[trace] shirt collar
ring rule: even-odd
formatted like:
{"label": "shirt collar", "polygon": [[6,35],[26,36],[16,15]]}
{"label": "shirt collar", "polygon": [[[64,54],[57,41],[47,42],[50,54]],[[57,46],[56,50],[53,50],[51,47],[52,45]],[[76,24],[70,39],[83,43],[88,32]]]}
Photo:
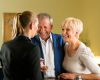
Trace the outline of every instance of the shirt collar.
{"label": "shirt collar", "polygon": [[[50,38],[47,40],[50,40],[53,44],[52,34],[50,32]],[[39,37],[41,42],[45,42],[40,36]]]}

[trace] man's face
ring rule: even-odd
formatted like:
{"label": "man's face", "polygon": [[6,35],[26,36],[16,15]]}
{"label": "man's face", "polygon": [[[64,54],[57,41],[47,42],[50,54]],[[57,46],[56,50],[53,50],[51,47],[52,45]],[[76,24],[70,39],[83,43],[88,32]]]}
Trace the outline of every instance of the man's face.
{"label": "man's face", "polygon": [[38,33],[41,38],[46,41],[50,36],[50,35],[52,28],[49,18],[46,18],[40,21],[39,22]]}

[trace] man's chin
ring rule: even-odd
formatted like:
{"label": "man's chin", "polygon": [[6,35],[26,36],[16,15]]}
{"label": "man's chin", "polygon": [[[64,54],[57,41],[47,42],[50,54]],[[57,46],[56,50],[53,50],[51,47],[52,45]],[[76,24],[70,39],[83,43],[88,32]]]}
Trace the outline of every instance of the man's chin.
{"label": "man's chin", "polygon": [[47,38],[45,37],[41,37],[43,40]]}
{"label": "man's chin", "polygon": [[70,41],[68,39],[64,39],[65,43],[66,42]]}

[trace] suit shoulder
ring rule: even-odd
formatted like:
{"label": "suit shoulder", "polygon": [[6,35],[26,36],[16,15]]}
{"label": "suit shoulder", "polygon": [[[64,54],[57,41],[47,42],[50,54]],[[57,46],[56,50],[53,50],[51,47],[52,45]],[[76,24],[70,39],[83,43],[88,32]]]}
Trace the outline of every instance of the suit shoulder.
{"label": "suit shoulder", "polygon": [[13,42],[13,40],[9,40],[11,41],[7,41],[2,44],[2,46],[6,46],[4,45],[8,46],[12,44]]}
{"label": "suit shoulder", "polygon": [[28,47],[29,45],[30,47],[31,48],[38,48],[38,46],[33,43],[29,43]]}
{"label": "suit shoulder", "polygon": [[34,36],[32,39],[31,37],[32,40],[40,38],[39,37],[39,35]]}
{"label": "suit shoulder", "polygon": [[32,38],[31,37],[32,42],[36,42],[39,41],[39,36],[37,35],[35,36]]}
{"label": "suit shoulder", "polygon": [[53,36],[58,38],[62,38],[62,35],[60,34],[52,34]]}

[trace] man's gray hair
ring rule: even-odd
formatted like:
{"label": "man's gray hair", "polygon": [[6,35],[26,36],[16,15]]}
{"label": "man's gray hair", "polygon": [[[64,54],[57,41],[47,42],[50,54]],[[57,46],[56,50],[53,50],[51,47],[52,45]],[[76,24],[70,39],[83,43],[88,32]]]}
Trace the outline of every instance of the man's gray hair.
{"label": "man's gray hair", "polygon": [[45,13],[39,13],[37,16],[39,20],[40,21],[46,18],[48,18],[50,20],[50,24],[53,25],[53,19],[49,14]]}

